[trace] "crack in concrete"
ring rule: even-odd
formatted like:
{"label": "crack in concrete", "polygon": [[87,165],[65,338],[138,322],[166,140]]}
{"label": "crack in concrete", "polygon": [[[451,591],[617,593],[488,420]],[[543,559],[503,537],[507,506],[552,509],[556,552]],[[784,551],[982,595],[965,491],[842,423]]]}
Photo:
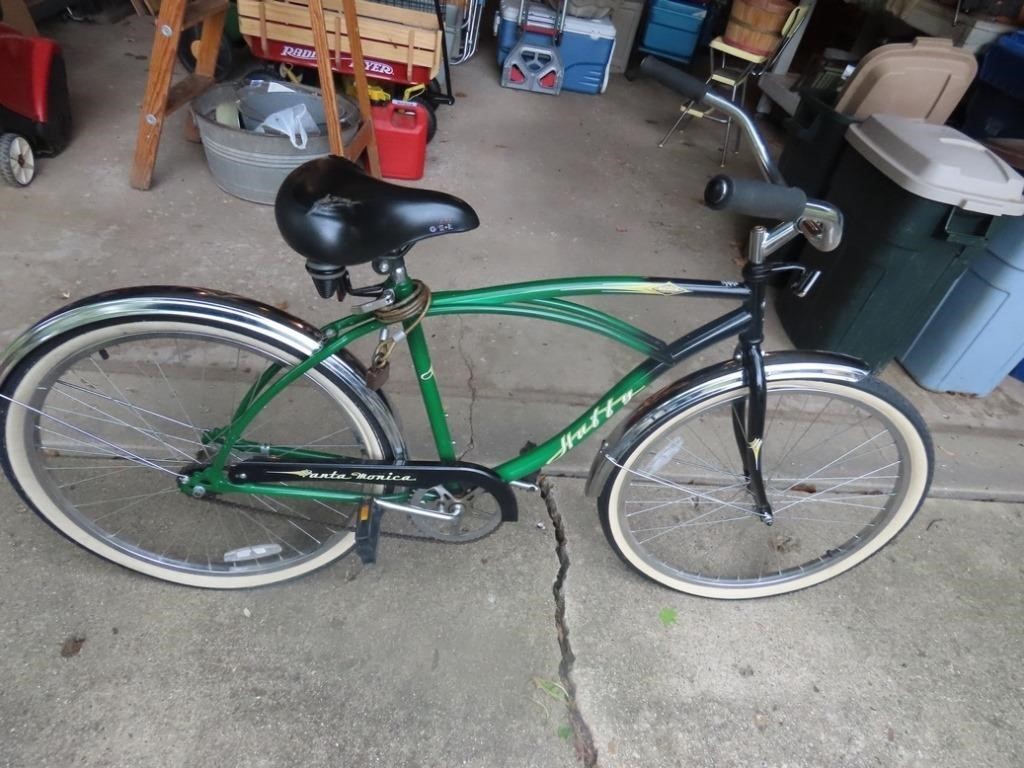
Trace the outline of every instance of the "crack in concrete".
{"label": "crack in concrete", "polygon": [[538,483],[556,538],[556,551],[559,567],[552,589],[555,602],[555,624],[561,656],[559,667],[560,681],[567,694],[567,712],[572,729],[577,756],[586,768],[596,768],[598,764],[598,751],[590,728],[579,709],[576,699],[576,686],[571,674],[576,658],[572,650],[565,613],[565,581],[570,565],[567,537],[563,520],[557,507],[553,492],[553,487],[547,477],[540,476]]}
{"label": "crack in concrete", "polygon": [[458,341],[458,350],[469,372],[467,383],[470,393],[470,400],[468,414],[469,439],[466,447],[457,455],[460,461],[472,450],[475,444],[475,432],[474,415],[475,407],[478,396],[475,379],[475,367],[466,352],[463,345],[465,332],[464,321],[460,315],[458,318],[460,327]]}

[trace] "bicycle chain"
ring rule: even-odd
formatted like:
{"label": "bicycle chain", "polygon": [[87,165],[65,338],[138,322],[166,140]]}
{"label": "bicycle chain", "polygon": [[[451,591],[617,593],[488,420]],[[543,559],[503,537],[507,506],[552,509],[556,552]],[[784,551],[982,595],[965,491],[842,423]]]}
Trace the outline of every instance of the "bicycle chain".
{"label": "bicycle chain", "polygon": [[500,521],[499,524],[489,531],[475,539],[464,541],[457,541],[440,539],[424,534],[406,534],[395,532],[380,531],[380,538],[393,538],[401,540],[406,540],[423,541],[450,546],[462,546],[470,544],[474,544],[490,536],[501,527]]}

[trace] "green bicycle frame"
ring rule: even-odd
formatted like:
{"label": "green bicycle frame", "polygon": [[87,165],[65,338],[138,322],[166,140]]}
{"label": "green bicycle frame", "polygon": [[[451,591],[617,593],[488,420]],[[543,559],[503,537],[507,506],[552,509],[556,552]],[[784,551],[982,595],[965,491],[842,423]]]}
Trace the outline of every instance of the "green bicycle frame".
{"label": "green bicycle frame", "polygon": [[[756,319],[750,286],[738,282],[688,281],[656,277],[577,277],[503,285],[463,291],[435,292],[426,316],[486,314],[532,318],[569,325],[605,336],[647,357],[570,424],[534,448],[493,468],[506,483],[528,476],[567,453],[604,424],[669,368],[707,347],[745,331]],[[242,436],[259,412],[293,382],[355,341],[384,327],[372,314],[355,314],[333,322],[322,328],[324,340],[318,351],[290,369],[273,366],[263,373],[243,399],[229,425],[206,435],[209,442],[221,446],[211,466],[194,476],[183,490],[200,482],[212,491],[355,501],[362,497],[357,493],[278,485],[231,483],[224,475],[233,448],[247,448]],[[609,294],[735,299],[743,305],[671,342],[663,341],[612,315],[566,300],[571,297]],[[408,346],[439,459],[446,462],[457,459],[423,328],[407,322]],[[264,453],[271,456],[346,461],[346,457],[284,446],[263,446]],[[411,293],[413,282],[387,280],[399,299]]]}

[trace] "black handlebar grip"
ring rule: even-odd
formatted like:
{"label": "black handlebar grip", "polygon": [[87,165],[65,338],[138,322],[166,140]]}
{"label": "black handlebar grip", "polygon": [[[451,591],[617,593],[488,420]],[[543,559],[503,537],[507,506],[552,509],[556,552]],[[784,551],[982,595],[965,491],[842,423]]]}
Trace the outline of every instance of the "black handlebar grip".
{"label": "black handlebar grip", "polygon": [[719,175],[710,180],[705,189],[705,202],[711,209],[733,211],[747,216],[787,221],[796,219],[802,215],[807,203],[806,192],[796,187],[787,187],[766,182],[749,180],[736,180],[724,175]]}
{"label": "black handlebar grip", "polygon": [[696,102],[703,102],[708,90],[708,84],[652,56],[647,56],[641,61],[640,70],[667,87]]}

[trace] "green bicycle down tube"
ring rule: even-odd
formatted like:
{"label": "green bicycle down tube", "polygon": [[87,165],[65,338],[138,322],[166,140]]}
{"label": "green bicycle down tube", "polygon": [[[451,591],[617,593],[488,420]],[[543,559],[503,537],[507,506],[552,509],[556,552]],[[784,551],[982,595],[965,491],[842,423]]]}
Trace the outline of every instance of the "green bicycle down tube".
{"label": "green bicycle down tube", "polygon": [[635,368],[607,392],[592,406],[565,429],[539,446],[524,454],[506,462],[495,468],[495,472],[506,482],[523,478],[565,455],[600,427],[640,393],[666,369],[666,365],[653,360],[646,360]]}

